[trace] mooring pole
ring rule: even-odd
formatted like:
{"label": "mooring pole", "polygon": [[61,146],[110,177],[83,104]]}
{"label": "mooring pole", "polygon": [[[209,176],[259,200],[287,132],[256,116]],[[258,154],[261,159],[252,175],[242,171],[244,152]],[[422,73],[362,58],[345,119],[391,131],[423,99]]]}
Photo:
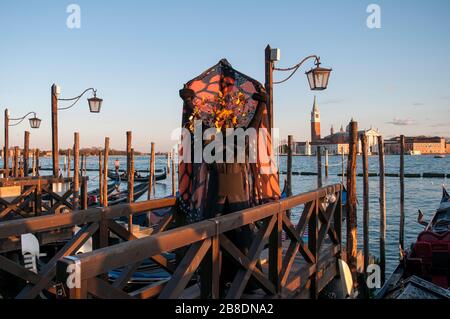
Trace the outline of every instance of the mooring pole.
{"label": "mooring pole", "polygon": [[52,127],[52,153],[53,175],[55,178],[59,177],[59,159],[58,136],[58,121],[57,117],[58,101],[58,92],[57,85],[53,84],[51,88],[51,113],[52,123],[51,121]]}
{"label": "mooring pole", "polygon": [[[289,197],[293,196],[292,195],[292,172],[293,152],[293,136],[289,134],[288,138],[287,163],[287,177],[286,181],[287,185],[286,190],[286,195]],[[291,216],[291,209],[286,212],[289,219]]]}
{"label": "mooring pole", "polygon": [[384,144],[382,136],[378,136],[378,142],[379,164],[379,168],[380,172],[379,176],[380,210],[380,261],[381,275],[382,285],[385,281],[385,271],[386,257],[385,250],[386,228],[386,216],[385,193],[385,183]]}
{"label": "mooring pole", "polygon": [[358,127],[357,122],[353,121],[350,124],[350,135],[349,152],[347,168],[347,189],[348,193],[347,204],[347,259],[352,275],[354,284],[357,284],[357,206],[356,183],[357,150],[358,142]]}
{"label": "mooring pole", "polygon": [[67,151],[67,177],[70,178],[71,174],[71,151],[70,147]]}
{"label": "mooring pole", "polygon": [[24,138],[24,152],[23,156],[24,162],[23,161],[24,171],[24,176],[29,176],[29,171],[28,173],[29,167],[29,156],[30,148],[29,150],[30,137],[30,133],[29,131],[25,131]]}
{"label": "mooring pole", "polygon": [[99,182],[98,180],[99,188],[99,202],[102,207],[104,204],[104,194],[103,181],[104,183],[103,174],[103,165],[102,152],[100,149],[98,158],[99,162],[98,164],[99,170]]}
{"label": "mooring pole", "polygon": [[15,146],[14,149],[14,176],[15,178],[19,177],[19,161],[18,163],[19,157],[19,147]]}
{"label": "mooring pole", "polygon": [[322,187],[322,160],[321,147],[319,146],[318,145],[316,149],[317,161],[317,187],[320,188]]}
{"label": "mooring pole", "polygon": [[[131,154],[132,148],[131,149],[132,141],[132,132],[127,130],[126,135],[126,142],[127,164],[127,187],[128,193],[127,198],[127,202],[130,203],[132,202],[132,197],[131,197],[133,189],[134,179],[134,173],[132,170],[131,164],[132,158]],[[133,223],[132,218],[132,214],[130,213],[128,220],[128,229],[131,234],[132,232],[132,227]]]}
{"label": "mooring pole", "polygon": [[73,204],[74,210],[78,210],[79,206],[79,189],[80,185],[79,184],[80,174],[79,170],[80,166],[79,159],[80,161],[79,146],[79,133],[75,131],[74,136],[74,151],[73,149],[74,157],[74,175],[73,196]]}
{"label": "mooring pole", "polygon": [[3,155],[5,173],[5,177],[9,177],[9,159],[10,155],[9,150],[9,113],[8,109],[5,109],[4,120],[4,157]]}
{"label": "mooring pole", "polygon": [[85,155],[81,154],[81,177],[83,177],[84,171],[84,156]]}
{"label": "mooring pole", "polygon": [[109,167],[108,163],[109,159],[109,149],[110,141],[109,137],[105,137],[104,156],[104,162],[103,169],[104,167],[103,180],[103,206],[106,207],[108,206],[108,171]]}
{"label": "mooring pole", "polygon": [[369,246],[369,174],[368,151],[368,144],[367,137],[365,134],[361,137],[362,149],[363,171],[363,242],[364,264],[364,273],[366,273],[369,262],[369,257],[370,253]]}
{"label": "mooring pole", "polygon": [[34,150],[32,150],[32,175],[33,177],[36,176],[36,151]]}
{"label": "mooring pole", "polygon": [[149,178],[148,183],[149,187],[148,192],[148,200],[150,200],[153,189],[154,172],[155,164],[155,144],[153,141],[151,144],[151,152],[149,164]]}
{"label": "mooring pole", "polygon": [[342,185],[344,185],[345,169],[345,150],[344,146],[342,146],[341,163],[342,179]]}
{"label": "mooring pole", "polygon": [[175,159],[175,151],[172,151],[171,162],[172,160],[171,164],[172,168],[171,167],[172,181],[172,195],[175,196],[176,196],[176,182]]}
{"label": "mooring pole", "polygon": [[325,177],[328,178],[329,174],[329,153],[327,147],[325,150]]}
{"label": "mooring pole", "polygon": [[405,223],[404,206],[405,189],[404,180],[404,163],[405,143],[405,139],[404,135],[401,135],[400,138],[400,226],[399,243],[402,250],[403,252],[404,248],[404,221]]}
{"label": "mooring pole", "polygon": [[39,176],[40,174],[39,169],[40,171],[40,165],[39,161],[40,151],[39,149],[36,149],[36,156],[35,154],[36,158],[35,160],[36,170],[36,176]]}

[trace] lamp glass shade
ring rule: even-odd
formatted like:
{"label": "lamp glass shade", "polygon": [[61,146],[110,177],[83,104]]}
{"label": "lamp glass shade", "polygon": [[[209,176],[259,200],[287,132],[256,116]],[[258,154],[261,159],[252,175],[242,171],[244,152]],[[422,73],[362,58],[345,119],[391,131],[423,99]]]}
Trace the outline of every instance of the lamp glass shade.
{"label": "lamp glass shade", "polygon": [[41,123],[41,119],[40,119],[36,117],[32,118],[29,119],[29,120],[31,128],[35,129],[39,128]]}
{"label": "lamp glass shade", "polygon": [[320,90],[324,90],[327,88],[330,75],[332,69],[328,69],[319,67],[316,67],[307,72],[306,73],[310,87],[311,90],[320,91]]}
{"label": "lamp glass shade", "polygon": [[99,98],[95,97],[88,99],[89,106],[91,114],[92,113],[98,113],[100,112],[103,100]]}

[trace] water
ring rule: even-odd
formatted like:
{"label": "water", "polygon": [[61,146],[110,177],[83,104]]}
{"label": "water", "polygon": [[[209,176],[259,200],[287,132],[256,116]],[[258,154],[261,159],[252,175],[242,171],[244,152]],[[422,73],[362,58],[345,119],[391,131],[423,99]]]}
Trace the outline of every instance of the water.
{"label": "water", "polygon": [[[416,239],[418,234],[422,231],[423,227],[417,223],[417,212],[420,208],[425,216],[425,220],[430,220],[434,213],[441,199],[443,184],[449,183],[448,179],[437,179],[405,178],[405,244],[408,248]],[[386,211],[387,215],[386,236],[386,267],[388,273],[392,272],[398,263],[399,255],[399,246],[398,242],[399,234],[400,186],[398,177],[386,177]],[[369,225],[370,243],[370,253],[379,257],[379,177],[371,177],[369,181],[370,191],[370,221]],[[450,174],[450,156],[444,159],[436,159],[432,156],[405,156],[405,173],[414,173],[433,172]],[[294,195],[316,189],[317,184],[317,176],[292,176]],[[329,156],[329,177],[325,178],[323,173],[323,185],[338,183],[342,180],[337,174],[341,173],[341,156]],[[316,157],[293,157],[293,172],[316,172]],[[358,177],[357,181],[358,207],[358,245],[362,250],[362,177]],[[154,195],[158,198],[170,195],[172,190],[170,177],[165,180],[156,183]],[[386,156],[385,162],[386,164],[385,173],[399,173],[399,156]],[[135,156],[135,169],[140,170],[149,169],[149,156]],[[114,162],[117,157],[121,164],[121,170],[126,168],[126,156],[109,156],[109,168],[114,168]],[[379,173],[378,156],[371,156],[369,160],[369,172]],[[86,175],[90,176],[89,189],[98,188],[98,173],[88,171]],[[87,157],[87,169],[98,169],[98,157]],[[166,156],[156,156],[156,168],[163,168],[167,163]],[[43,167],[51,167],[51,158],[42,158],[39,163]],[[280,171],[286,171],[286,157],[280,157]],[[362,166],[361,157],[358,157],[357,169],[358,173],[362,173]],[[294,219],[298,216],[300,209],[293,210]],[[280,180],[282,185],[285,176],[281,175]],[[63,169],[63,158],[61,157],[61,169]],[[121,187],[125,188],[127,183],[122,183]],[[143,196],[140,200],[145,200],[147,196]],[[41,174],[49,175],[48,171]]]}

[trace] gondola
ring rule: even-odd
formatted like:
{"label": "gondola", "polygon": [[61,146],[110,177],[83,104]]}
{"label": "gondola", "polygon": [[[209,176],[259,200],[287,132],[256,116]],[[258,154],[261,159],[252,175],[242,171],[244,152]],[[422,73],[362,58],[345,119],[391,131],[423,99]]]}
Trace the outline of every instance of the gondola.
{"label": "gondola", "polygon": [[[155,178],[154,176],[155,181],[159,181],[164,180],[167,178],[167,172],[165,168],[164,169],[158,170],[155,171]],[[148,182],[149,178],[149,175],[145,176],[137,175],[139,176],[135,176],[134,181],[140,183]],[[108,177],[112,180],[116,180],[118,177],[116,172],[109,169],[108,173]],[[126,172],[124,172],[119,175],[120,180],[123,181],[127,181],[128,179]]]}
{"label": "gondola", "polygon": [[379,299],[414,299],[418,298],[423,299],[450,299],[450,292],[449,288],[450,278],[450,196],[444,187],[443,194],[440,205],[431,221],[427,224],[423,219],[423,215],[419,210],[419,215],[418,222],[426,227],[424,231],[420,233],[416,241],[407,252],[402,253],[403,258],[394,272],[385,284],[375,296]]}
{"label": "gondola", "polygon": [[[114,187],[112,191],[108,193],[108,206],[112,206],[124,203],[127,201],[128,197],[128,190],[121,191],[114,193],[114,190],[117,190],[116,185],[118,184],[114,184]],[[144,194],[148,191],[148,183],[139,183],[141,184],[134,185],[133,192],[133,200],[136,201]],[[90,207],[95,207],[99,206],[99,202],[96,200],[97,201],[92,201],[88,203],[89,208]]]}

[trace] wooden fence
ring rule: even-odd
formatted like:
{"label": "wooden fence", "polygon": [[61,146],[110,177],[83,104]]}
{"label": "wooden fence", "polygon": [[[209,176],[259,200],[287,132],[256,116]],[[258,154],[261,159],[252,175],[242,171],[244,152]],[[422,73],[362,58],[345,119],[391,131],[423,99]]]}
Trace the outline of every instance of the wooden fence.
{"label": "wooden fence", "polygon": [[34,177],[24,177],[22,178],[10,178],[0,179],[0,221],[5,220],[19,218],[25,218],[47,214],[53,214],[65,211],[68,212],[74,210],[74,198],[80,199],[82,209],[87,209],[87,177],[82,177],[81,182],[81,190],[75,190],[72,178]]}
{"label": "wooden fence", "polygon": [[[35,298],[43,291],[55,294],[55,284],[56,266],[59,259],[65,256],[75,255],[78,250],[91,238],[95,249],[108,246],[110,231],[123,240],[137,239],[135,235],[131,233],[116,219],[120,217],[138,214],[156,209],[170,207],[175,204],[175,198],[167,198],[137,203],[127,204],[110,207],[89,209],[60,214],[26,218],[9,221],[0,222],[0,266],[0,270],[15,278],[24,284],[15,297],[21,299]],[[53,244],[57,252],[45,263],[41,260],[38,271],[34,272],[30,270],[22,263],[17,261],[17,254],[10,253],[21,249],[20,237],[24,234],[33,234],[38,238],[40,246]],[[172,218],[168,215],[152,230],[155,234],[165,229]],[[154,255],[153,260],[162,266],[168,268],[166,260],[161,256]],[[78,232],[74,227],[79,225]]]}
{"label": "wooden fence", "polygon": [[[265,295],[286,297],[301,296],[316,298],[323,287],[337,275],[337,258],[341,255],[342,209],[341,192],[343,187],[338,184],[264,205],[151,235],[141,239],[132,240],[84,254],[61,258],[57,265],[58,296],[62,298],[179,298],[194,286],[192,279],[194,274],[200,274],[199,286],[201,298],[241,298],[248,283],[251,278]],[[151,284],[137,289],[124,288],[140,264],[150,258],[155,261],[171,273],[170,279]],[[229,238],[229,232],[245,226],[252,226],[254,230],[253,241],[246,254]],[[230,286],[224,296],[220,278],[222,260],[225,255],[232,258],[238,269]],[[164,253],[178,251],[183,248],[185,252],[181,259],[175,264],[169,262],[163,257]],[[298,222],[294,224],[287,216],[286,211],[297,209],[302,209]],[[92,231],[98,227],[99,219],[85,219],[85,232]],[[109,217],[122,216],[127,206],[111,208],[108,212]],[[120,276],[112,282],[108,278],[108,272],[119,268],[123,269]],[[265,252],[267,252],[267,262],[262,261]],[[288,240],[283,243],[283,230]],[[307,243],[303,239],[308,228]],[[135,239],[124,234],[123,239]],[[77,279],[73,285],[73,278]]]}

